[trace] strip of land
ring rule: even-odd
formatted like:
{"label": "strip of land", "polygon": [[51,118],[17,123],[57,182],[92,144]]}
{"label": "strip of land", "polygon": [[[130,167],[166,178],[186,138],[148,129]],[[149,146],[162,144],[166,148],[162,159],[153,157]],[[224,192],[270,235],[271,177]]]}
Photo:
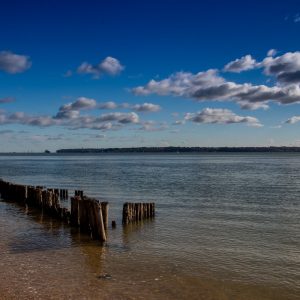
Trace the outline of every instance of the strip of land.
{"label": "strip of land", "polygon": [[60,149],[55,152],[57,153],[190,153],[213,152],[300,152],[300,147],[293,147],[284,146],[280,147],[139,147],[117,148],[88,148]]}

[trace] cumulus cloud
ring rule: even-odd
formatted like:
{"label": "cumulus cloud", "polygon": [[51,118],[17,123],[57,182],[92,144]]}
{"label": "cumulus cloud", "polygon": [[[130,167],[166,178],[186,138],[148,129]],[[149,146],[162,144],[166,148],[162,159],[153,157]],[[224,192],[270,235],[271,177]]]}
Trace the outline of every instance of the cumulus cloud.
{"label": "cumulus cloud", "polygon": [[270,57],[272,57],[276,55],[277,54],[277,50],[275,49],[271,49],[267,52],[267,56]]}
{"label": "cumulus cloud", "polygon": [[156,112],[160,110],[162,108],[158,105],[157,105],[150,103],[144,103],[142,104],[137,104],[132,107],[135,111],[142,112]]}
{"label": "cumulus cloud", "polygon": [[122,103],[118,104],[113,101],[107,101],[109,102],[105,102],[99,103],[97,104],[96,108],[106,110],[111,110],[119,108],[120,109],[131,109],[138,112],[156,112],[160,110],[162,108],[158,105],[157,105],[150,103],[137,104],[131,105],[128,103]]}
{"label": "cumulus cloud", "polygon": [[240,104],[241,109],[249,110],[253,110],[262,109],[267,110],[269,107],[269,105],[265,103],[253,102],[242,101],[238,101],[239,106]]}
{"label": "cumulus cloud", "polygon": [[95,108],[97,108],[97,102],[93,99],[81,97],[74,102],[60,107],[56,115],[52,116],[35,116],[29,115],[23,112],[7,113],[3,110],[0,110],[0,125],[9,124],[18,124],[42,127],[55,126],[65,127],[71,129],[79,129],[84,128],[100,130],[118,130],[129,124],[137,124],[140,122],[138,114],[134,112],[130,112],[126,113],[118,112],[103,114],[98,116],[92,115],[80,115],[80,111]]}
{"label": "cumulus cloud", "polygon": [[94,76],[94,78],[98,78],[102,75],[107,74],[112,76],[121,73],[124,69],[125,67],[121,64],[119,60],[115,58],[108,56],[110,57],[107,57],[102,61],[99,64],[93,65],[87,62],[83,62],[77,69],[78,74],[90,74]]}
{"label": "cumulus cloud", "polygon": [[125,113],[115,112],[113,113],[103,114],[99,116],[91,116],[87,115],[76,117],[78,118],[70,119],[63,125],[73,129],[79,129],[84,128],[100,130],[116,130],[121,128],[125,125],[131,124],[135,124],[139,123],[139,117],[135,112]]}
{"label": "cumulus cloud", "polygon": [[151,132],[163,131],[164,130],[168,129],[168,126],[166,122],[162,122],[148,121],[144,121],[146,122],[142,122],[142,126],[138,129],[141,130]]}
{"label": "cumulus cloud", "polygon": [[29,57],[28,56],[16,54],[9,51],[1,51],[0,54],[0,70],[11,74],[21,73],[25,71],[30,68],[32,64]]}
{"label": "cumulus cloud", "polygon": [[34,116],[28,115],[23,112],[17,112],[10,114],[8,114],[4,113],[6,112],[0,111],[0,125],[7,124],[18,124],[35,126],[44,127],[55,125],[59,124],[59,122],[51,117],[47,116]]}
{"label": "cumulus cloud", "polygon": [[78,110],[60,110],[56,115],[54,118],[57,119],[75,119],[79,117],[80,113]]}
{"label": "cumulus cloud", "polygon": [[135,95],[148,95],[153,94],[164,95],[187,96],[198,86],[207,88],[220,85],[226,81],[222,77],[218,76],[218,71],[214,69],[211,69],[204,72],[200,72],[196,74],[194,74],[187,72],[178,72],[165,79],[158,81],[153,79],[148,82],[145,86],[141,86],[131,89]]}
{"label": "cumulus cloud", "polygon": [[300,120],[300,116],[294,116],[290,118],[284,123],[290,124],[294,124],[299,122]]}
{"label": "cumulus cloud", "polygon": [[95,99],[83,97],[79,97],[75,102],[67,104],[61,107],[60,110],[79,110],[88,109],[92,109],[96,107],[97,103]]}
{"label": "cumulus cloud", "polygon": [[135,112],[125,113],[116,112],[114,113],[110,113],[101,115],[100,117],[96,118],[96,121],[100,122],[109,121],[116,121],[123,124],[134,123],[138,123],[139,121],[139,117]]}
{"label": "cumulus cloud", "polygon": [[1,98],[0,100],[0,104],[10,103],[15,102],[15,98],[13,97],[4,97],[6,98]]}
{"label": "cumulus cloud", "polygon": [[288,52],[280,56],[274,57],[267,57],[262,61],[261,65],[264,69],[265,74],[275,76],[276,79],[280,84],[285,85],[300,84],[300,51],[294,52]]}
{"label": "cumulus cloud", "polygon": [[[152,94],[165,95],[180,96],[193,99],[197,101],[234,101],[242,107],[251,109],[262,108],[266,109],[268,101],[273,101],[282,104],[300,103],[300,89],[298,85],[275,86],[257,85],[253,85],[250,83],[245,83],[241,84],[226,80],[218,74],[217,70],[211,69],[204,72],[200,72],[195,74],[187,72],[180,72],[173,74],[169,77],[159,81],[151,79],[145,86],[141,86],[131,89],[135,95],[148,95]],[[278,66],[275,70],[270,66],[271,62],[275,58],[268,57],[269,63],[265,62],[268,74],[278,69]]]}
{"label": "cumulus cloud", "polygon": [[107,102],[99,103],[97,107],[100,109],[115,109],[119,106],[115,103],[116,102],[110,101]]}
{"label": "cumulus cloud", "polygon": [[247,55],[228,63],[229,64],[225,65],[224,70],[226,72],[230,72],[239,73],[243,71],[254,69],[257,65],[257,63],[255,59],[253,59],[251,55]]}
{"label": "cumulus cloud", "polygon": [[240,116],[227,109],[218,109],[206,108],[201,111],[196,113],[187,113],[185,116],[185,120],[195,122],[193,123],[215,124],[226,124],[241,123],[245,123],[250,126],[257,127],[261,127],[262,125],[257,118],[256,118],[249,116]]}
{"label": "cumulus cloud", "polygon": [[73,119],[78,117],[80,113],[80,110],[87,110],[94,109],[97,105],[97,103],[95,99],[83,97],[79,97],[75,102],[72,102],[67,104],[60,107],[58,112],[55,117],[57,119]]}

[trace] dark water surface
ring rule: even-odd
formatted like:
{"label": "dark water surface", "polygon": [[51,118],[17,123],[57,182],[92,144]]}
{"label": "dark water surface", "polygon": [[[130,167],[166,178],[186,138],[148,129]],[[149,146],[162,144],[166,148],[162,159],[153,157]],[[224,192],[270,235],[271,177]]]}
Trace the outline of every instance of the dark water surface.
{"label": "dark water surface", "polygon": [[[108,242],[103,246],[67,226],[44,216],[37,211],[0,200],[0,299],[28,298],[41,299],[73,298],[79,299],[300,299],[300,154],[214,154],[176,155],[160,154],[148,155],[138,154],[90,155],[0,156],[0,176],[5,180],[23,184],[42,185],[53,188],[83,189],[87,195],[105,199],[110,202],[110,220],[117,220],[117,228],[108,232]],[[156,202],[157,215],[155,220],[123,228],[121,224],[122,204],[127,201]]]}

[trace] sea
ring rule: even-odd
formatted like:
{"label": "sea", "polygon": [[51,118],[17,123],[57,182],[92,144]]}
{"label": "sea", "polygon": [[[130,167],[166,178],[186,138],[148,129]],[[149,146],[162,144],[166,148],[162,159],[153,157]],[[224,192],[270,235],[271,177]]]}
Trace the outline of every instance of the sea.
{"label": "sea", "polygon": [[[222,299],[300,299],[300,153],[231,153],[157,154],[130,153],[126,154],[46,154],[0,155],[0,178],[16,183],[68,189],[70,197],[76,190],[83,190],[86,195],[109,202],[109,224],[115,219],[116,229],[109,226],[107,243],[94,241],[74,228],[48,217],[35,209],[11,202],[0,200],[0,299]],[[124,202],[156,202],[156,215],[154,219],[122,226],[122,210]],[[70,206],[69,199],[63,204]]]}

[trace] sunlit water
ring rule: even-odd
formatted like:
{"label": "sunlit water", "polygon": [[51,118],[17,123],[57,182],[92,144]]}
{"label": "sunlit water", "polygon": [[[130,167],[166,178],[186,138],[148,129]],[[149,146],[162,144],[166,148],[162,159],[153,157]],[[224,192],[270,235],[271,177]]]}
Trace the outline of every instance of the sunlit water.
{"label": "sunlit water", "polygon": [[[300,154],[208,154],[182,155],[104,154],[106,155],[0,156],[0,176],[5,180],[23,184],[42,185],[55,188],[82,189],[87,195],[110,201],[110,220],[117,220],[117,228],[108,230],[108,242],[103,246],[69,227],[44,216],[37,211],[4,201],[0,202],[0,299],[32,298],[53,299],[62,298],[99,299],[300,299]],[[157,213],[155,220],[123,228],[121,224],[122,206],[125,201],[156,202]]]}

